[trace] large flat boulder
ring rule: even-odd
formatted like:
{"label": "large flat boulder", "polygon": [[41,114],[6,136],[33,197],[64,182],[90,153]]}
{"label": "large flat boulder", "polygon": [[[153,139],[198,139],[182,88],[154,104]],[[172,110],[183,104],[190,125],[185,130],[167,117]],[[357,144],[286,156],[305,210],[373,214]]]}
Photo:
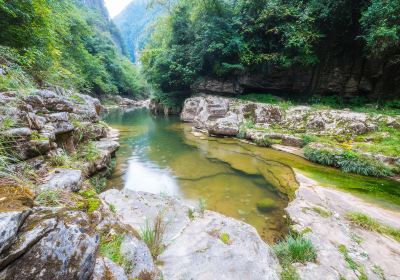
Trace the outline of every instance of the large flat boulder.
{"label": "large flat boulder", "polygon": [[[279,265],[269,246],[263,242],[253,227],[244,223],[207,210],[204,215],[197,214],[193,220],[189,219],[189,208],[176,199],[171,197],[140,192],[109,190],[101,195],[104,202],[114,206],[116,214],[121,222],[139,230],[143,228],[147,223],[152,224],[157,215],[161,213],[166,229],[163,241],[166,246],[165,250],[158,258],[163,276],[165,280],[186,279],[227,279],[231,280],[238,279],[278,279]],[[228,240],[223,240],[222,235],[228,236]]]}

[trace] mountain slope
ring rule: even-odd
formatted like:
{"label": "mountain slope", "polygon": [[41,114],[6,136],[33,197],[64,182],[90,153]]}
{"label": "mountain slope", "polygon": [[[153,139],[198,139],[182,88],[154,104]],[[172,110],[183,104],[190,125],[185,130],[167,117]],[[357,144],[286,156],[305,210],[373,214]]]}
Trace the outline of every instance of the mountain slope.
{"label": "mountain slope", "polygon": [[123,54],[123,46],[118,30],[109,19],[103,0],[75,0],[53,1],[31,0],[33,1],[16,1],[8,2],[0,1],[0,26],[2,26],[0,33],[0,90],[12,90],[39,86],[58,85],[67,88],[73,88],[82,92],[97,94],[113,94],[134,95],[141,94],[144,88],[137,71]]}
{"label": "mountain slope", "polygon": [[158,16],[162,13],[162,9],[159,7],[151,8],[147,8],[147,0],[134,0],[113,20],[121,32],[123,40],[127,48],[130,57],[133,62],[137,61],[139,56],[139,51],[143,49],[152,31],[152,24]]}

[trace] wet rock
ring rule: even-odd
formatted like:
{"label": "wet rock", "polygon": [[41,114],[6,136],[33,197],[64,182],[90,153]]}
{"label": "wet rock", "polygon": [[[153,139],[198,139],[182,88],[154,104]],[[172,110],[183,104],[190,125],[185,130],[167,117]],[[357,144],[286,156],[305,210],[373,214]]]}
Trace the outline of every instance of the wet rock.
{"label": "wet rock", "polygon": [[281,122],[283,118],[283,116],[281,110],[278,106],[259,104],[257,104],[257,108],[255,111],[255,123],[260,123],[277,124]]}
{"label": "wet rock", "polygon": [[42,190],[67,190],[75,192],[79,191],[81,189],[83,182],[82,171],[79,170],[65,169],[58,168],[48,175],[47,182],[39,187]]}
{"label": "wet rock", "polygon": [[125,235],[120,249],[121,253],[125,258],[129,262],[132,264],[132,269],[130,272],[129,277],[134,279],[136,278],[140,278],[140,275],[157,275],[157,270],[155,266],[149,249],[144,242],[130,235]]}
{"label": "wet rock", "polygon": [[29,215],[30,211],[21,211],[17,212],[4,212],[0,213],[0,254],[9,247],[15,239],[20,226],[21,226],[27,216]]}
{"label": "wet rock", "polygon": [[110,153],[110,154],[115,152],[119,147],[120,146],[118,142],[112,140],[106,139],[102,140],[93,142],[96,148],[102,152]]}
{"label": "wet rock", "polygon": [[[30,216],[26,221],[24,226],[21,230],[20,234],[30,231],[38,225],[43,224],[47,220],[51,220],[57,217],[57,225],[46,234],[44,235],[22,255],[6,267],[0,274],[0,279],[65,279],[69,280],[82,279],[88,279],[92,274],[94,268],[96,257],[96,253],[99,243],[99,238],[97,234],[93,232],[88,216],[82,212],[61,212],[49,210],[39,210],[35,214]],[[18,247],[20,245],[15,242],[9,250],[13,250],[14,246]],[[32,235],[40,237],[40,230]],[[54,224],[49,221],[48,226]]]}
{"label": "wet rock", "polygon": [[124,269],[113,262],[107,258],[103,257],[97,257],[96,262],[92,277],[92,280],[124,280],[128,280],[128,278],[124,271]]}
{"label": "wet rock", "polygon": [[164,242],[168,244],[185,228],[190,221],[187,214],[189,207],[182,205],[176,198],[141,192],[135,192],[126,190],[122,192],[114,189],[102,193],[100,196],[105,203],[114,205],[120,221],[125,224],[132,226],[135,229],[140,229],[145,227],[146,223],[152,224],[158,214],[163,212],[163,221],[168,224],[164,237]]}
{"label": "wet rock", "polygon": [[27,230],[26,232],[23,228],[21,233],[18,236],[18,240],[12,243],[10,243],[11,249],[5,251],[0,254],[0,269],[2,269],[15,260],[23,254],[42,238],[52,230],[54,229],[57,224],[57,220],[54,218],[50,218],[52,219],[47,219],[40,221],[32,227],[30,228],[26,226]]}

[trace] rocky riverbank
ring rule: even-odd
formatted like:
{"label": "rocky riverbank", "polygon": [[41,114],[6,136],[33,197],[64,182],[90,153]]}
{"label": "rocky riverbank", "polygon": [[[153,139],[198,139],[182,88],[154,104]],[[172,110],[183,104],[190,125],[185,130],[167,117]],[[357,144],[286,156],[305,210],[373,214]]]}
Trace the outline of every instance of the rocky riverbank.
{"label": "rocky riverbank", "polygon": [[[400,271],[395,264],[399,262],[400,250],[399,244],[400,230],[400,213],[390,211],[364,201],[351,194],[325,187],[297,172],[296,177],[299,187],[286,210],[288,216],[291,221],[292,235],[299,235],[311,241],[316,251],[315,261],[287,263],[281,263],[283,267],[283,275],[305,279],[320,279],[321,275],[326,279],[396,279],[400,277]],[[379,127],[383,125],[398,130],[399,118],[380,115],[370,115],[345,111],[326,111],[316,110],[309,107],[295,107],[284,109],[278,106],[242,101],[234,99],[212,96],[199,96],[186,100],[181,116],[182,120],[193,124],[192,135],[204,138],[204,134],[221,136],[245,138],[261,146],[271,146],[276,149],[296,154],[304,157],[304,151],[315,149],[346,149],[345,144],[349,145],[353,143],[342,143],[341,148],[339,141],[305,143],[304,134],[331,139],[343,135],[354,138],[379,132]],[[379,161],[379,166],[397,165],[398,158],[390,159],[374,154],[368,154],[375,161]]]}
{"label": "rocky riverbank", "polygon": [[[195,279],[211,279],[218,275],[220,279],[278,279],[280,266],[270,247],[262,241],[254,228],[244,223],[204,209],[204,206],[188,207],[176,199],[158,195],[110,190],[99,195],[103,189],[102,178],[112,166],[112,158],[118,148],[118,132],[111,129],[99,120],[103,107],[96,98],[57,88],[50,90],[36,90],[28,93],[8,92],[0,94],[2,157],[0,188],[0,279],[178,279],[187,277]],[[159,248],[152,242],[152,235],[157,233],[155,221],[159,221]]]}
{"label": "rocky riverbank", "polygon": [[292,147],[287,151],[292,151],[299,155],[303,155],[311,161],[340,168],[347,172],[351,172],[373,176],[394,176],[399,173],[400,155],[395,144],[387,145],[380,143],[388,139],[396,140],[400,130],[400,118],[390,116],[375,114],[358,113],[345,110],[324,110],[303,106],[296,106],[285,108],[276,105],[250,102],[232,98],[204,95],[186,99],[181,116],[182,121],[193,123],[193,128],[212,135],[244,138],[254,142],[261,146],[270,146],[285,150],[284,146]]}

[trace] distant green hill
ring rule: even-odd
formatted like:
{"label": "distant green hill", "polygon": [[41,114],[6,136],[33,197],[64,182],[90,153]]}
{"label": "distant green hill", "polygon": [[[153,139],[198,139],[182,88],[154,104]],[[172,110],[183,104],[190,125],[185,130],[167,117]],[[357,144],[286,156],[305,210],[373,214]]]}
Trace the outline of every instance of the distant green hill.
{"label": "distant green hill", "polygon": [[123,40],[128,51],[130,57],[132,61],[136,62],[138,57],[138,52],[143,49],[153,29],[153,25],[152,24],[158,16],[162,13],[162,9],[159,7],[151,8],[147,8],[147,0],[135,0],[130,4],[116,17],[113,20],[119,29],[122,35]]}

